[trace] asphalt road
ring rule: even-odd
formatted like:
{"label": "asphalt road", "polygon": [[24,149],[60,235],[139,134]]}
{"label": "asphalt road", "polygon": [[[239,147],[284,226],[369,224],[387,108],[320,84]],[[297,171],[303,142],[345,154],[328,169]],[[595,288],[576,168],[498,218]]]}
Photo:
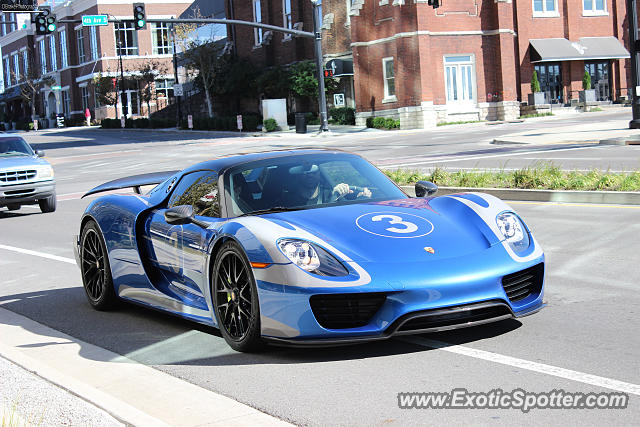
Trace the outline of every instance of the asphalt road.
{"label": "asphalt road", "polygon": [[[535,316],[460,331],[394,339],[383,342],[328,349],[294,349],[272,348],[261,354],[249,355],[232,352],[217,331],[129,304],[111,313],[93,312],[86,301],[78,269],[73,262],[71,242],[87,200],[78,199],[84,191],[107,180],[131,174],[179,168],[214,156],[295,145],[321,145],[307,140],[273,137],[212,139],[207,135],[176,140],[176,133],[123,131],[67,131],[25,136],[31,143],[45,149],[57,172],[59,201],[56,213],[42,215],[37,208],[25,207],[16,212],[0,211],[0,306],[92,343],[298,424],[320,425],[510,424],[635,424],[640,414],[640,347],[637,285],[640,281],[639,206],[572,205],[516,202],[512,204],[528,223],[547,253],[546,299],[549,305]],[[509,391],[519,388],[535,393],[557,389],[573,392],[623,391],[632,393],[627,410],[535,409],[525,414],[518,410],[426,409],[398,409],[398,392],[450,391],[456,387],[484,393],[499,388]],[[396,137],[375,134],[337,137],[329,145],[357,151],[377,163],[406,156],[421,149],[432,155],[435,148],[406,133]],[[524,157],[510,147],[495,147],[478,140],[459,146],[438,142],[438,149],[451,156],[474,156],[472,150],[498,150],[490,153]],[[591,147],[563,151],[564,158],[594,151],[599,159],[639,157],[637,147]],[[53,260],[19,252],[14,248],[32,250],[60,257]],[[407,139],[399,150],[389,138]]]}

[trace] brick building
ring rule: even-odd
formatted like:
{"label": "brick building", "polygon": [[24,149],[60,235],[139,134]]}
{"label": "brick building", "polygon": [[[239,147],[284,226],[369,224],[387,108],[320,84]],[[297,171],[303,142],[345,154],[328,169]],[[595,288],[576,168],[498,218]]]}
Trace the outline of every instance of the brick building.
{"label": "brick building", "polygon": [[357,121],[362,125],[368,116],[388,116],[400,118],[402,128],[429,127],[444,121],[512,119],[519,115],[520,101],[527,101],[533,70],[537,71],[547,102],[566,104],[577,98],[585,70],[590,71],[599,100],[617,100],[627,95],[629,55],[624,46],[627,42],[625,2],[620,0],[445,0],[440,8],[432,9],[426,0],[352,0],[351,33],[354,62]]}
{"label": "brick building", "polygon": [[[313,39],[294,37],[280,33],[260,30],[245,26],[229,27],[228,32],[231,36],[237,56],[250,61],[259,68],[266,68],[274,66],[287,66],[302,60],[314,60]],[[336,77],[339,83],[338,92],[344,94],[346,106],[355,107],[350,25],[350,16],[351,0],[323,0],[321,7],[324,62],[332,61],[337,67]],[[311,32],[313,31],[313,8],[310,0],[229,0],[226,5],[227,18],[258,22]],[[329,107],[333,105],[333,97],[328,98]]]}
{"label": "brick building", "polygon": [[[20,86],[25,83],[26,68],[38,67],[39,74],[50,78],[53,83],[41,87],[35,101],[37,118],[43,126],[52,126],[56,114],[61,113],[68,118],[80,120],[84,118],[84,110],[89,107],[93,118],[117,117],[114,108],[100,105],[95,94],[94,78],[100,75],[108,77],[119,77],[119,53],[121,53],[125,78],[124,90],[130,118],[148,115],[146,103],[141,100],[141,85],[133,78],[144,66],[152,64],[158,73],[152,86],[153,98],[149,104],[152,111],[167,105],[173,99],[173,49],[167,24],[147,24],[147,29],[136,31],[131,21],[95,27],[84,27],[80,24],[58,24],[57,30],[51,35],[35,35],[30,21],[30,15],[26,15],[27,22],[23,25],[25,14],[4,13],[5,20],[17,19],[18,23],[0,25],[0,44],[2,59],[2,72],[4,93],[0,94],[0,103],[6,123],[30,119],[31,109],[20,99]],[[64,2],[54,2],[52,12],[59,19],[80,19],[84,15],[106,14],[115,19],[133,20],[132,2],[121,0],[73,0]],[[194,4],[193,0],[153,0],[145,2],[147,19],[167,19],[178,16]],[[122,106],[119,100],[118,115],[122,115]],[[53,90],[52,86],[60,86],[60,90]],[[45,5],[53,2],[38,2]]]}

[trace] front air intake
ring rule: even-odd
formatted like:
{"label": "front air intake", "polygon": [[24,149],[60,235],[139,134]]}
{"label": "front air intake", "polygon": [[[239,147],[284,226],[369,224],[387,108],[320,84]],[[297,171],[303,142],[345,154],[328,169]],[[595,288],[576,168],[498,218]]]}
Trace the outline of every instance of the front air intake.
{"label": "front air intake", "polygon": [[512,303],[522,300],[533,294],[538,294],[541,292],[544,274],[544,263],[541,263],[534,266],[518,272],[504,276],[502,280],[502,286],[507,296]]}
{"label": "front air intake", "polygon": [[349,294],[324,294],[314,295],[310,297],[310,302],[311,308],[316,319],[323,328],[330,329],[343,329],[361,327],[367,325],[386,300],[386,294],[382,293],[351,293]]}

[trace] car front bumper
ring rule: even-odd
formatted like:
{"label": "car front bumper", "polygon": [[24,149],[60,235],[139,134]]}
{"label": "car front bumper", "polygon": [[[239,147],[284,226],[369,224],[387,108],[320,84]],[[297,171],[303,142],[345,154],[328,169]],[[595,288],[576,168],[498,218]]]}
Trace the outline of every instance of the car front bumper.
{"label": "car front bumper", "polygon": [[55,194],[55,180],[48,180],[9,185],[0,185],[0,207],[11,205],[23,205],[36,204],[40,200],[45,199]]}

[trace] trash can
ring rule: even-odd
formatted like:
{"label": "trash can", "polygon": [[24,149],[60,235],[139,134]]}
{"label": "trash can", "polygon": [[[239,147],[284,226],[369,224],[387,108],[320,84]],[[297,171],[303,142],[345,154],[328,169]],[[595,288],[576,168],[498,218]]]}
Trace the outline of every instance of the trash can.
{"label": "trash can", "polygon": [[295,119],[296,133],[307,133],[307,129],[306,114],[304,113],[295,113]]}

